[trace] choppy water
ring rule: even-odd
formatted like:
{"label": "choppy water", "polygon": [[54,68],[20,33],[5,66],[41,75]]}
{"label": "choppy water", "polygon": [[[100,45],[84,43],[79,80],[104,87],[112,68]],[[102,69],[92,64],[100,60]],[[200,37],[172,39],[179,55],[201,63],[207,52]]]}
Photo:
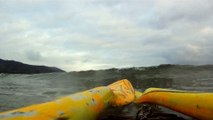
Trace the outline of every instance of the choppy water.
{"label": "choppy water", "polygon": [[[129,79],[135,88],[142,91],[150,87],[154,87],[169,88],[186,90],[199,91],[204,91],[213,92],[213,67],[204,67],[182,66],[162,66],[164,67],[148,68],[137,68],[125,69],[119,70],[115,69],[96,71],[77,72],[63,73],[36,74],[32,75],[24,74],[0,74],[0,111],[4,111],[37,103],[39,103],[55,99],[62,96],[74,93],[80,91],[103,85],[107,85],[117,80],[125,78]],[[130,107],[125,109],[121,111],[128,115],[135,115],[137,111]]]}

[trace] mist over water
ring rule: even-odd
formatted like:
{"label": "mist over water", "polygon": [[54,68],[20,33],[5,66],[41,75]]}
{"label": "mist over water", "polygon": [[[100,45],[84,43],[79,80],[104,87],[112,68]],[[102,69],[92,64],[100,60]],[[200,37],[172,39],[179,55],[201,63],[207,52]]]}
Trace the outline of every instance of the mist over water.
{"label": "mist over water", "polygon": [[[163,66],[144,68],[143,67],[139,68],[113,69],[94,71],[71,72],[67,73],[60,73],[38,74],[34,74],[30,75],[26,74],[0,74],[0,111],[9,110],[33,104],[38,103],[49,101],[58,98],[62,96],[89,89],[99,86],[107,85],[120,79],[128,79],[133,84],[134,88],[138,90],[143,91],[148,88],[153,87],[167,88],[176,89],[196,91],[204,91],[213,92],[213,66],[193,66],[163,65]],[[128,107],[126,114],[136,114],[135,111]]]}

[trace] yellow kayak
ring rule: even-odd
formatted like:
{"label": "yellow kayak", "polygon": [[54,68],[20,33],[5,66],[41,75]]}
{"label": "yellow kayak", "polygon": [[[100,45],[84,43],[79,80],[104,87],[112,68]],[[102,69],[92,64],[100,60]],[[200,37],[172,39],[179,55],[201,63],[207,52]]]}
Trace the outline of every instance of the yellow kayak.
{"label": "yellow kayak", "polygon": [[205,120],[213,120],[213,93],[192,92],[188,91],[174,90],[157,88],[149,88],[143,93],[137,91],[136,93],[135,91],[136,97],[135,103],[148,103],[157,104],[171,109],[182,113],[198,119]]}
{"label": "yellow kayak", "polygon": [[161,105],[163,106],[190,116],[198,119],[207,120],[213,120],[213,93],[192,92],[188,91],[175,90],[156,88],[148,88],[145,92],[141,92],[135,91],[131,84],[128,80],[124,79],[111,84],[107,86],[103,86],[95,88],[85,91],[69,95],[56,100],[44,103],[29,106],[21,108],[0,113],[0,120],[94,120],[106,109],[113,106],[121,106],[126,105],[134,101],[136,104],[151,103]]}
{"label": "yellow kayak", "polygon": [[134,100],[135,98],[134,90],[130,82],[129,81],[124,79],[116,82],[107,86],[98,87],[96,88],[81,92],[67,96],[61,98],[56,100],[40,104],[38,104],[21,108],[1,113],[0,114],[0,120],[95,120],[102,111],[107,108],[111,106],[120,106],[128,104]]}

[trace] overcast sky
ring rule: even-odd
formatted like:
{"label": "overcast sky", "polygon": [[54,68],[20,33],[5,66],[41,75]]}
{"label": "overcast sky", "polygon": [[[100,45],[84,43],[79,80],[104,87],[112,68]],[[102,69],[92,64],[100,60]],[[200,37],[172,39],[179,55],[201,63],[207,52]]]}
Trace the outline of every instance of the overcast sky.
{"label": "overcast sky", "polygon": [[0,58],[4,59],[15,60],[30,64],[54,66],[58,67],[67,71],[95,69],[104,69],[114,67],[120,68],[125,67],[149,66],[163,64],[191,64],[195,65],[208,64],[213,64],[213,0],[0,0]]}

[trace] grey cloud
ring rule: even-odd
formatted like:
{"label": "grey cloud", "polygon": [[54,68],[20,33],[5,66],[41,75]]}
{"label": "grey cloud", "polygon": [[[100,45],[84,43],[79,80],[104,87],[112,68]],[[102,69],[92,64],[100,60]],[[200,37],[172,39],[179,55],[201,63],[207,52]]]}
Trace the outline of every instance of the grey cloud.
{"label": "grey cloud", "polygon": [[30,50],[26,52],[26,57],[30,60],[34,61],[38,61],[42,60],[42,56],[39,52],[31,50]]}
{"label": "grey cloud", "polygon": [[176,64],[192,64],[196,65],[209,64],[213,64],[213,60],[212,62],[213,56],[213,52],[212,48],[208,48],[197,46],[193,46],[190,45],[186,46],[182,46],[175,48],[168,50],[170,51],[165,51],[162,55],[166,61],[167,63]]}
{"label": "grey cloud", "polygon": [[[201,24],[206,22],[207,20],[212,19],[212,13],[211,11],[213,10],[212,1],[205,0],[201,1],[197,0],[190,0],[188,1],[181,1],[183,2],[177,1],[170,1],[163,3],[166,5],[157,5],[155,9],[147,20],[149,21],[147,21],[149,25],[160,29],[165,28],[169,26],[171,26],[177,22],[192,22],[190,23],[196,22],[197,24]],[[161,3],[160,1],[159,3]]]}
{"label": "grey cloud", "polygon": [[211,0],[180,0],[169,1],[159,0],[132,0],[134,1],[112,0],[92,0],[92,3],[85,0],[74,1],[62,0],[43,0],[33,1],[21,0],[21,2],[12,2],[10,1],[5,3],[1,1],[0,8],[0,28],[0,57],[8,58],[18,60],[29,63],[36,64],[54,65],[62,68],[68,71],[72,70],[99,69],[114,67],[137,66],[157,65],[162,63],[187,64],[207,64],[212,63],[213,53],[212,49],[213,17],[212,19],[213,4]]}

